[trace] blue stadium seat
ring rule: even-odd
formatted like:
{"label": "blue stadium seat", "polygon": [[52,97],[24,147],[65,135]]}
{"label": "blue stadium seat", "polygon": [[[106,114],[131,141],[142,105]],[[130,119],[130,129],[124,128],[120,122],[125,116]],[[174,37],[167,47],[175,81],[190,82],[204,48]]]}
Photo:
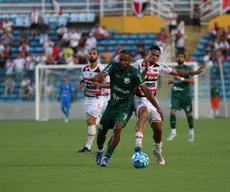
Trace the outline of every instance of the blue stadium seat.
{"label": "blue stadium seat", "polygon": [[200,51],[204,51],[205,49],[205,45],[201,44],[197,46],[197,49]]}
{"label": "blue stadium seat", "polygon": [[201,39],[200,42],[202,44],[207,44],[208,40],[206,39]]}

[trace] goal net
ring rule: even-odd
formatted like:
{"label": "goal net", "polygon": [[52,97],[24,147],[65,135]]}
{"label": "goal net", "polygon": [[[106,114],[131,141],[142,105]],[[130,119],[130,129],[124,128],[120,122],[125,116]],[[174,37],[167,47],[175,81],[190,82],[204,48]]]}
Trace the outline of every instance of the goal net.
{"label": "goal net", "polygon": [[[35,76],[36,83],[35,112],[35,119],[39,121],[44,121],[54,119],[58,119],[65,118],[61,111],[61,105],[57,99],[59,95],[59,87],[65,75],[69,75],[71,81],[74,86],[74,95],[76,101],[73,103],[70,112],[70,119],[84,118],[84,97],[83,92],[79,91],[78,87],[81,75],[81,70],[84,65],[73,66],[61,65],[51,65],[47,66],[36,66],[36,78]],[[209,78],[200,76],[194,76],[195,82],[192,86],[193,94],[193,109],[194,117],[197,119],[201,117],[210,117],[210,91],[209,82]],[[174,78],[170,75],[164,75],[160,76],[158,84],[159,90],[157,98],[164,112],[165,116],[169,116],[170,106],[170,98],[171,86],[168,85],[168,80]],[[189,62],[185,64],[190,66],[194,71],[198,68],[197,62]],[[170,67],[174,67],[178,64],[174,63],[163,63]],[[178,115],[184,116],[184,111],[178,113]]]}

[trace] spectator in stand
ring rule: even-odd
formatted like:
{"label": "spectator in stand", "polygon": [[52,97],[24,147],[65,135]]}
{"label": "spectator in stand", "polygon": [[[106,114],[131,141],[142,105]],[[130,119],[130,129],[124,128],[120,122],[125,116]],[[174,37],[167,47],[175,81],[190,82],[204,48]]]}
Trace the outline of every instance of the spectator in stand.
{"label": "spectator in stand", "polygon": [[73,65],[73,55],[68,54],[66,60],[65,58],[65,63],[68,65]]}
{"label": "spectator in stand", "polygon": [[56,43],[53,47],[53,56],[56,61],[59,61],[60,57],[59,56],[59,45]]}
{"label": "spectator in stand", "polygon": [[228,26],[228,30],[226,36],[227,34],[227,37],[229,45],[230,45],[230,26]]}
{"label": "spectator in stand", "polygon": [[0,35],[4,34],[3,33],[3,24],[1,20],[0,21]]}
{"label": "spectator in stand", "polygon": [[29,85],[28,84],[28,89],[27,98],[30,100],[34,99],[35,95],[35,90],[34,81],[31,81]]}
{"label": "spectator in stand", "polygon": [[0,53],[5,51],[5,47],[2,40],[0,40]]}
{"label": "spectator in stand", "polygon": [[216,39],[215,43],[214,44],[214,52],[219,51],[221,51],[222,55],[226,57],[227,57],[227,56],[229,52],[229,45],[227,40],[226,38],[224,39]]}
{"label": "spectator in stand", "polygon": [[89,38],[87,39],[85,45],[86,43],[87,49],[88,50],[89,50],[93,48],[96,48],[97,46],[97,39],[91,34]]}
{"label": "spectator in stand", "polygon": [[25,55],[27,55],[30,50],[30,48],[28,44],[24,42],[25,43],[21,43],[23,44],[19,47],[19,52],[23,51],[24,50],[25,51]]}
{"label": "spectator in stand", "polygon": [[157,39],[155,44],[161,49],[161,52],[162,54],[164,50],[166,45],[164,41],[162,40],[162,36],[159,36],[158,34]]}
{"label": "spectator in stand", "polygon": [[7,76],[5,82],[5,87],[4,94],[13,94],[14,90],[14,81],[11,76]]}
{"label": "spectator in stand", "polygon": [[6,75],[12,75],[13,73],[14,67],[13,63],[11,59],[7,59],[5,66],[6,71]]}
{"label": "spectator in stand", "polygon": [[5,60],[6,60],[3,52],[0,52],[0,68],[4,68],[5,64]]}
{"label": "spectator in stand", "polygon": [[53,44],[47,44],[45,48],[44,47],[45,55],[47,58],[53,55]]}
{"label": "spectator in stand", "polygon": [[19,92],[19,99],[24,100],[27,98],[28,91],[28,87],[26,86],[21,86],[21,88]]}
{"label": "spectator in stand", "polygon": [[79,61],[79,57],[76,55],[74,55],[73,58],[73,65],[76,65],[80,64]]}
{"label": "spectator in stand", "polygon": [[20,35],[19,46],[20,46],[24,43],[29,44],[29,41],[26,29],[23,29]]}
{"label": "spectator in stand", "polygon": [[77,30],[73,29],[71,34],[70,37],[70,45],[74,52],[75,53],[77,53],[77,49],[79,45],[79,42],[81,38],[81,34],[80,34],[79,30]]}
{"label": "spectator in stand", "polygon": [[186,49],[185,51],[185,42],[187,38],[183,33],[182,34],[180,30],[179,30],[176,36],[176,46],[177,52],[181,52],[185,53]]}
{"label": "spectator in stand", "polygon": [[30,77],[34,76],[35,64],[35,60],[33,56],[32,52],[29,52],[27,58],[26,56],[26,61],[25,68],[27,71],[28,76]]}
{"label": "spectator in stand", "polygon": [[37,66],[42,65],[46,65],[46,58],[44,54],[44,52],[40,52],[39,56],[37,56],[36,61],[36,65],[39,65]]}
{"label": "spectator in stand", "polygon": [[213,65],[213,60],[212,51],[208,51],[204,57],[204,60],[203,58],[205,65],[206,63],[206,67],[211,68]]}
{"label": "spectator in stand", "polygon": [[209,39],[206,45],[205,51],[212,51],[214,48],[214,43],[212,39]]}
{"label": "spectator in stand", "polygon": [[65,47],[62,51],[62,57],[65,62],[66,59],[69,55],[72,56],[74,55],[74,52],[70,45],[67,46],[69,47]]}
{"label": "spectator in stand", "polygon": [[97,40],[101,40],[104,39],[102,28],[100,25],[101,24],[96,24],[96,26],[92,29],[92,33],[91,33]]}
{"label": "spectator in stand", "polygon": [[63,34],[62,39],[62,44],[65,46],[63,47],[68,47],[68,46],[70,42],[71,34],[69,30],[67,28],[67,31]]}
{"label": "spectator in stand", "polygon": [[84,29],[81,35],[81,37],[85,39],[85,40],[89,38],[90,34],[88,30],[89,29]]}
{"label": "spectator in stand", "polygon": [[165,26],[163,26],[162,25],[161,30],[157,35],[158,36],[160,36],[162,41],[166,43],[168,36],[168,34],[165,28]]}
{"label": "spectator in stand", "polygon": [[101,56],[101,58],[104,64],[107,64],[111,62],[113,57],[112,53],[109,51],[108,47],[106,47],[104,51],[100,54]]}
{"label": "spectator in stand", "polygon": [[24,76],[23,80],[21,82],[21,87],[27,87],[30,83],[31,82],[29,78],[26,76]]}
{"label": "spectator in stand", "polygon": [[177,13],[176,13],[174,8],[171,8],[171,12],[168,14],[168,18],[169,30],[170,34],[172,31],[173,30],[177,27],[177,17],[178,17]]}
{"label": "spectator in stand", "polygon": [[23,58],[19,55],[18,56],[13,62],[14,67],[16,76],[16,78],[18,82],[21,81],[24,75],[24,71],[25,59]]}
{"label": "spectator in stand", "polygon": [[11,46],[9,45],[7,45],[4,51],[5,58],[8,59],[8,58],[12,58],[12,53]]}
{"label": "spectator in stand", "polygon": [[46,24],[44,20],[42,20],[41,23],[40,22],[38,29],[39,27],[40,35],[40,44],[43,45],[45,41],[46,42],[48,38],[49,25]]}
{"label": "spectator in stand", "polygon": [[3,31],[6,32],[12,33],[14,27],[14,23],[12,22],[7,18],[6,18],[4,23],[3,21]]}
{"label": "spectator in stand", "polygon": [[200,22],[201,12],[199,5],[200,4],[196,4],[194,5],[193,18],[193,28],[194,32],[198,31],[196,30],[197,28],[199,33],[200,32],[200,28],[201,26]]}
{"label": "spectator in stand", "polygon": [[30,20],[31,18],[31,23],[30,30],[31,28],[30,32],[31,30],[31,35],[34,36],[34,37],[39,35],[39,31],[38,30],[39,26],[40,12],[36,7],[36,6],[35,4],[31,13]]}
{"label": "spectator in stand", "polygon": [[80,47],[77,53],[77,55],[79,59],[79,63],[82,64],[87,64],[88,62],[88,52],[86,44],[82,47]]}
{"label": "spectator in stand", "polygon": [[122,49],[123,51],[123,46],[119,44],[116,50],[115,51],[115,52],[113,56],[113,61],[116,62],[118,61],[119,54]]}
{"label": "spectator in stand", "polygon": [[58,41],[62,39],[63,35],[67,32],[68,29],[63,25],[60,25],[58,29],[57,30],[57,39]]}
{"label": "spectator in stand", "polygon": [[219,39],[220,40],[225,38],[227,34],[224,28],[222,27],[220,27],[218,31],[216,36],[218,40]]}
{"label": "spectator in stand", "polygon": [[222,69],[226,60],[226,57],[224,57],[221,51],[216,51],[214,59],[214,63],[216,64],[215,69],[216,67],[216,75],[219,79],[220,77],[220,66]]}
{"label": "spectator in stand", "polygon": [[3,43],[5,46],[10,45],[12,46],[13,44],[13,38],[12,34],[7,31],[2,35],[2,39]]}
{"label": "spectator in stand", "polygon": [[215,40],[216,39],[219,28],[220,28],[217,22],[215,22],[213,28],[212,29],[212,33],[211,31],[212,35],[212,39]]}
{"label": "spectator in stand", "polygon": [[101,29],[101,35],[103,36],[103,40],[105,37],[106,39],[110,38],[112,34],[110,32],[105,26],[102,26]]}
{"label": "spectator in stand", "polygon": [[47,58],[46,64],[49,65],[56,65],[57,63],[58,62],[54,59],[53,55],[49,55]]}

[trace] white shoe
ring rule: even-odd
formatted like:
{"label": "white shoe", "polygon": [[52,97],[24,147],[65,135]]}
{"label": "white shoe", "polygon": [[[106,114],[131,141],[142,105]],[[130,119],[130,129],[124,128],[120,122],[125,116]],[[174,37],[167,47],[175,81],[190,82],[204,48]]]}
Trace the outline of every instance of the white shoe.
{"label": "white shoe", "polygon": [[70,120],[66,118],[65,121],[65,123],[68,123],[69,121]]}
{"label": "white shoe", "polygon": [[188,141],[189,142],[193,142],[194,140],[194,134],[189,134]]}
{"label": "white shoe", "polygon": [[153,153],[157,160],[157,163],[161,165],[164,165],[165,163],[165,161],[163,157],[161,152],[159,153],[154,149],[153,148]]}
{"label": "white shoe", "polygon": [[173,133],[170,133],[170,134],[167,139],[167,141],[172,141],[177,135]]}

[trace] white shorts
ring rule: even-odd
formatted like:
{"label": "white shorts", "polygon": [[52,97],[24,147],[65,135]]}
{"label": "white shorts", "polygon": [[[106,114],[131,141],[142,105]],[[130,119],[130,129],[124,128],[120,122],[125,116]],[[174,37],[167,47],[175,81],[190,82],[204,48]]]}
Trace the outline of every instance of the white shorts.
{"label": "white shorts", "polygon": [[108,102],[110,98],[110,94],[109,96],[103,96],[104,103],[102,111],[102,115],[103,114],[107,106]]}
{"label": "white shorts", "polygon": [[86,98],[84,104],[85,115],[85,119],[88,119],[90,115],[98,119],[98,121],[101,117],[101,113],[104,105],[104,102],[103,97],[102,97],[98,99],[94,98]]}
{"label": "white shorts", "polygon": [[138,110],[141,108],[139,107],[146,106],[148,110],[148,120],[149,124],[152,124],[154,122],[158,122],[162,121],[160,114],[157,111],[157,110],[146,97],[136,97],[135,95],[134,100],[134,105],[136,113],[137,114],[138,114]]}

